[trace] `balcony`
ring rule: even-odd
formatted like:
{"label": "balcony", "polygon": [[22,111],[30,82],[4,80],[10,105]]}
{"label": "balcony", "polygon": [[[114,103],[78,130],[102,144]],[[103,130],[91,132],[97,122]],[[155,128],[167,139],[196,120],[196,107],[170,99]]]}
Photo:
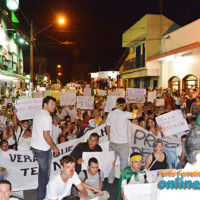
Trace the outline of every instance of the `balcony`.
{"label": "balcony", "polygon": [[125,61],[123,65],[123,71],[127,71],[132,70],[143,67],[145,67],[145,55],[140,55],[142,56],[138,56],[136,57]]}

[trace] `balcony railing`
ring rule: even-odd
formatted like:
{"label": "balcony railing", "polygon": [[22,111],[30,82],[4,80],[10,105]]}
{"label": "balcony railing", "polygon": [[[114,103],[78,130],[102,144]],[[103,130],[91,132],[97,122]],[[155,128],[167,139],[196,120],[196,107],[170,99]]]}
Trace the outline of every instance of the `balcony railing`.
{"label": "balcony railing", "polygon": [[123,65],[123,71],[127,71],[132,70],[143,67],[145,67],[145,55],[140,55],[142,56],[138,56],[136,57],[125,61]]}

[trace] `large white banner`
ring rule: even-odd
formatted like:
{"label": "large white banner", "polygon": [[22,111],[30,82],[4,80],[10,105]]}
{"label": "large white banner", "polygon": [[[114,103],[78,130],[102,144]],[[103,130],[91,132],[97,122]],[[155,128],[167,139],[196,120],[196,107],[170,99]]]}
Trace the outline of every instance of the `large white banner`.
{"label": "large white banner", "polygon": [[189,127],[181,111],[182,110],[176,110],[162,115],[155,118],[157,123],[162,129],[163,134],[167,137],[178,133],[183,132],[190,129],[189,128]]}
{"label": "large white banner", "polygon": [[[13,187],[13,191],[33,189],[37,188],[38,169],[38,165],[36,160],[31,151],[18,151],[10,150],[6,152],[0,152],[0,166],[5,167],[8,172],[8,178],[11,182]],[[104,151],[108,151],[108,138],[106,132],[106,125],[104,124],[94,129],[87,131],[85,135],[78,139],[76,139],[57,145],[61,153],[58,157],[53,157],[51,167],[51,176],[56,175],[54,174],[60,173],[60,159],[64,156],[70,154],[76,145],[87,140],[89,138],[90,134],[95,132],[100,135],[100,145]],[[145,161],[146,156],[153,152],[153,148],[152,145],[154,141],[158,138],[139,126],[129,123],[130,145],[130,153],[134,152],[138,152],[142,153],[143,157]],[[168,163],[176,163],[176,153],[175,148],[180,144],[180,140],[167,141],[163,138],[164,151],[168,153]],[[99,157],[99,161],[100,163],[104,161],[104,157]],[[104,172],[107,175],[109,171],[108,167],[106,167]],[[116,177],[119,177],[119,172],[116,172]],[[119,166],[116,166],[118,170],[119,170]],[[112,161],[112,155],[110,159]]]}
{"label": "large white banner", "polygon": [[132,88],[127,88],[126,91],[126,102],[129,103],[145,103],[145,101],[146,89]]}
{"label": "large white banner", "polygon": [[17,116],[19,120],[33,119],[36,112],[38,112],[42,107],[42,100],[43,102],[42,98],[30,98],[28,99],[16,99],[15,104],[17,111]]}
{"label": "large white banner", "polygon": [[75,91],[73,92],[69,91],[71,92],[67,91],[69,92],[64,92],[60,93],[60,104],[61,106],[66,105],[66,106],[71,105],[75,105],[76,101],[76,95]]}
{"label": "large white banner", "polygon": [[85,109],[89,109],[90,110],[94,108],[94,97],[92,96],[77,96],[77,108]]}

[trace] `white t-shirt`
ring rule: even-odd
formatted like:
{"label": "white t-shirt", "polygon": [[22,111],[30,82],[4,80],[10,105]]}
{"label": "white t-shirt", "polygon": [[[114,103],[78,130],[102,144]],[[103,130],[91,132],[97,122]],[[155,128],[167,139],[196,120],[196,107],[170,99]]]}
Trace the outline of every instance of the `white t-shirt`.
{"label": "white t-shirt", "polygon": [[136,116],[136,114],[129,112],[125,112],[118,109],[114,110],[109,113],[107,118],[106,125],[110,126],[110,140],[111,142],[120,144],[124,143],[128,143],[128,119],[134,119]]}
{"label": "white t-shirt", "polygon": [[59,127],[59,125],[55,126],[56,125],[52,124],[52,131],[51,135],[53,140],[56,145],[57,143],[59,135],[63,132],[62,131]]}
{"label": "white t-shirt", "polygon": [[75,118],[77,114],[77,111],[75,107],[74,106],[72,110],[71,110],[67,107],[65,108],[64,108],[67,113],[71,118],[71,122],[75,122]]}
{"label": "white t-shirt", "polygon": [[30,147],[31,137],[25,138],[23,136],[21,137],[20,138],[18,143],[18,147],[17,147],[19,151],[26,151],[30,150]]}
{"label": "white t-shirt", "polygon": [[43,131],[50,131],[51,134],[52,128],[52,119],[48,111],[41,109],[40,111],[35,114],[33,121],[33,128],[32,133],[31,144],[30,144],[33,148],[45,151],[48,151],[50,148],[50,146],[49,146],[44,138],[43,133]]}
{"label": "white t-shirt", "polygon": [[57,111],[56,115],[58,116],[59,120],[63,121],[64,119],[65,121],[65,118],[67,115],[66,111],[62,109],[61,113],[60,113]]}
{"label": "white t-shirt", "polygon": [[71,179],[70,177],[67,182],[68,183],[64,183],[62,179],[60,174],[58,174],[51,179],[47,185],[47,189],[46,196],[45,200],[56,200],[54,199],[62,200],[63,197],[70,195],[72,184],[77,185],[78,185],[82,182],[75,171],[74,174]]}

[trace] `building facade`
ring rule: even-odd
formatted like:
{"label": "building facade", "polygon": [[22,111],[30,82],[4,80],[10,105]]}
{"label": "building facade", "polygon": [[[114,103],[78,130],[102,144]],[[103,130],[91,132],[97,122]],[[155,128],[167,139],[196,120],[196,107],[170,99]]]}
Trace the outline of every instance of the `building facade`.
{"label": "building facade", "polygon": [[184,90],[191,87],[199,87],[200,81],[199,83],[200,75],[200,19],[199,19],[185,26],[162,37],[161,42],[161,53],[157,55],[147,58],[147,65],[150,65],[154,67],[158,66],[160,74],[159,75],[159,87],[168,88],[179,90],[184,89]]}
{"label": "building facade", "polygon": [[123,87],[137,87],[137,88],[150,86],[157,87],[159,83],[160,67],[158,63],[154,63],[146,62],[147,58],[160,53],[161,51],[161,40],[162,36],[171,30],[179,28],[174,22],[162,15],[147,14],[125,32],[123,33],[122,38],[122,47],[125,47],[129,49],[129,53],[127,57],[120,68],[120,75],[123,81]]}
{"label": "building facade", "polygon": [[8,20],[9,16],[7,16],[1,9],[0,14],[0,89],[4,89],[9,86],[10,87],[16,86],[14,87],[19,88],[20,88],[27,78],[23,75],[23,55],[22,50],[19,45],[15,42],[13,38],[13,34],[17,31],[13,29],[12,25],[8,23]]}

